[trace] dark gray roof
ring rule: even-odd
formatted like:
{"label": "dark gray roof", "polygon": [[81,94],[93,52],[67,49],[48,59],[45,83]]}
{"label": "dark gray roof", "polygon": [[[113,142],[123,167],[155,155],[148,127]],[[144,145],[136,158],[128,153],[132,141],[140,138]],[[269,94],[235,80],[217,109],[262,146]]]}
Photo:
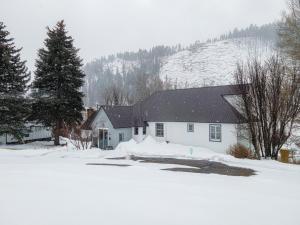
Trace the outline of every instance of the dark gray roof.
{"label": "dark gray roof", "polygon": [[132,111],[133,107],[131,106],[104,106],[100,107],[103,108],[108,117],[112,124],[114,128],[127,128],[132,126]]}
{"label": "dark gray roof", "polygon": [[108,117],[114,128],[125,128],[132,127],[132,110],[133,106],[109,106],[105,105],[100,107],[100,109],[96,111],[85,121],[81,127],[84,130],[91,130],[93,121],[94,121],[101,109],[103,109]]}
{"label": "dark gray roof", "polygon": [[140,111],[140,119],[138,120],[138,113],[133,117],[139,121],[139,125],[142,125],[141,121],[156,122],[188,122],[211,123],[241,123],[244,119],[237,110],[232,107],[224,98],[225,95],[236,95],[240,93],[237,85],[227,85],[225,86],[218,86],[197,88],[181,89],[161,91],[155,93],[144,101],[137,104],[136,108]]}
{"label": "dark gray roof", "polygon": [[139,102],[132,106],[102,106],[110,120],[114,128],[123,128],[135,126],[143,126],[144,122],[188,122],[211,123],[240,123],[244,121],[244,119],[238,111],[225,100],[224,95],[236,95],[240,94],[238,86],[234,85],[227,85],[225,86],[217,86],[197,88],[182,89],[159,91],[153,94],[142,102]]}

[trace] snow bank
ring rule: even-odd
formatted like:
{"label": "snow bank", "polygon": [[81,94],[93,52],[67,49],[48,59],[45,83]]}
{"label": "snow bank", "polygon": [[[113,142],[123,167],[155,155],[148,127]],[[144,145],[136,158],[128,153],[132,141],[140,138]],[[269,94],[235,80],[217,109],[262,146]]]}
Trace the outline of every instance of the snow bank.
{"label": "snow bank", "polygon": [[1,155],[6,157],[25,158],[48,159],[62,158],[91,159],[97,159],[102,158],[109,154],[110,151],[101,151],[100,149],[96,148],[82,150],[78,150],[74,144],[70,140],[66,138],[60,138],[60,143],[64,146],[54,146],[53,141],[38,141],[30,143],[23,144],[7,145],[0,145],[0,151]]}
{"label": "snow bank", "polygon": [[50,149],[52,150],[61,148],[61,146],[54,146],[54,145],[53,141],[34,141],[36,142],[32,142],[24,144],[18,144],[0,145],[1,150],[2,149],[17,150],[43,150]]}
{"label": "snow bank", "polygon": [[116,149],[116,153],[126,156],[130,155],[147,156],[159,156],[180,158],[203,159],[217,161],[224,161],[233,160],[234,158],[228,155],[217,153],[209,149],[200,147],[190,146],[181,145],[177,144],[162,142],[158,142],[149,135],[146,139],[139,143],[135,142],[133,139],[127,142],[120,143]]}

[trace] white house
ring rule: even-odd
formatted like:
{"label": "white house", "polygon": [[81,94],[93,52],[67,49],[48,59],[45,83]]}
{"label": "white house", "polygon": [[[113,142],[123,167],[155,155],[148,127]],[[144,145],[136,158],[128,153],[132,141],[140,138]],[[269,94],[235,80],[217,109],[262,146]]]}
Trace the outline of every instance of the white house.
{"label": "white house", "polygon": [[132,106],[101,106],[99,110],[95,111],[84,123],[82,126],[83,134],[84,137],[92,136],[93,146],[96,146],[102,149],[115,148],[120,142],[129,140],[132,138],[131,129],[132,131],[131,124],[132,110]]}
{"label": "white house", "polygon": [[138,142],[142,141],[146,136],[150,135],[158,141],[163,142],[171,142],[186,145],[206,147],[217,152],[226,152],[229,147],[242,141],[242,139],[239,134],[239,125],[244,122],[243,116],[225,98],[231,96],[238,95],[238,88],[234,85],[227,85],[225,86],[220,86],[196,88],[159,91],[155,93],[143,101],[131,106],[103,106],[90,117],[83,125],[82,129],[85,130],[86,135],[93,135],[93,145],[103,149],[114,148],[122,141],[127,141],[132,138]]}
{"label": "white house", "polygon": [[[23,141],[26,142],[36,141],[47,140],[51,140],[52,134],[51,128],[43,126],[44,125],[33,123],[34,122],[29,122],[25,124],[26,128],[23,132],[24,132],[24,134]],[[0,135],[0,144],[11,144],[16,143],[19,141],[11,135],[5,134],[4,135]]]}

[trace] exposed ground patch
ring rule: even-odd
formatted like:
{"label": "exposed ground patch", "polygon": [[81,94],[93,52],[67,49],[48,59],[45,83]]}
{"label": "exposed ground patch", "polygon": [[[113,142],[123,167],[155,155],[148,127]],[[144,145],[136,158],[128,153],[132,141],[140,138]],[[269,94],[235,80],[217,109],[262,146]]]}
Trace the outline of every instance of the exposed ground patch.
{"label": "exposed ground patch", "polygon": [[[142,163],[150,163],[178,165],[187,166],[193,168],[182,168],[178,167],[162,169],[163,170],[182,172],[202,173],[209,174],[216,174],[232,176],[250,176],[255,175],[255,171],[251,169],[247,168],[237,167],[231,166],[218,162],[211,161],[205,160],[180,159],[173,158],[151,157],[142,157],[131,155],[130,159],[134,161],[138,161]],[[118,158],[108,158],[115,160],[122,160],[126,157],[120,157]]]}
{"label": "exposed ground patch", "polygon": [[132,165],[127,164],[117,164],[103,163],[86,163],[86,165],[101,166],[111,166],[124,167],[128,167]]}

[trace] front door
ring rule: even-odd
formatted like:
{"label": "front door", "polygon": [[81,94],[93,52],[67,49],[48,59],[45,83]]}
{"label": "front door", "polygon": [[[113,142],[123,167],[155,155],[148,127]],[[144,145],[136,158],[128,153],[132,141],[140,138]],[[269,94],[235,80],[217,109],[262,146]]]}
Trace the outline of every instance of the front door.
{"label": "front door", "polygon": [[106,149],[108,145],[108,130],[106,129],[99,129],[99,145],[98,147],[102,149]]}

